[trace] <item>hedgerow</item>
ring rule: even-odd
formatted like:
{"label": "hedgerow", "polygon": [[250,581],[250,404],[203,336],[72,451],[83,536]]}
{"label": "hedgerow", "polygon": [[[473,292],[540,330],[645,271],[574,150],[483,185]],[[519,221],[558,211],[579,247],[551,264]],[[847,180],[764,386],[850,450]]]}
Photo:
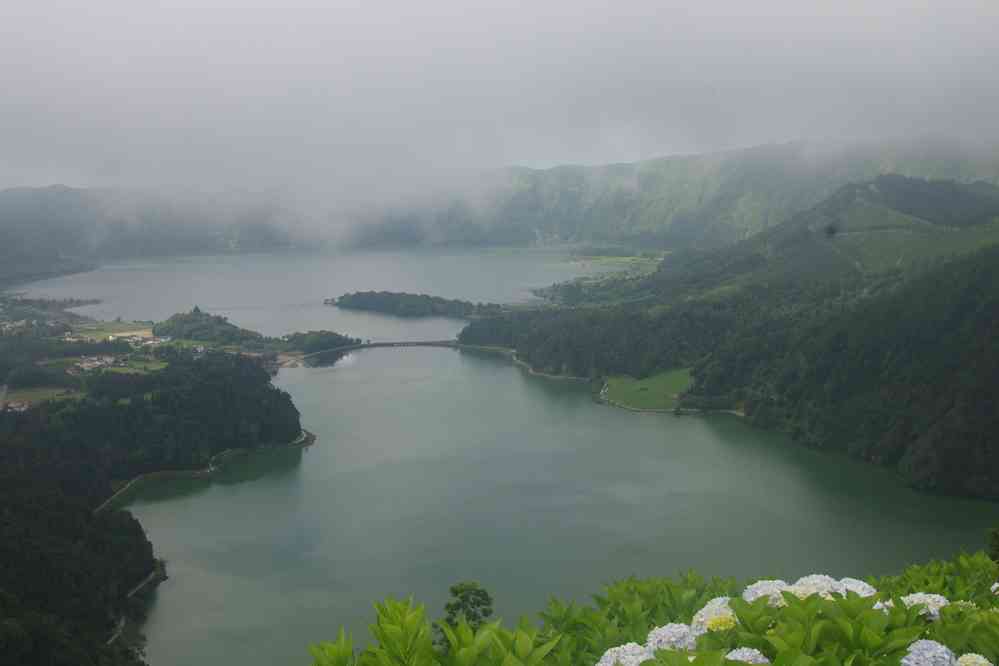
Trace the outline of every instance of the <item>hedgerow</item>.
{"label": "hedgerow", "polygon": [[342,629],[337,640],[310,646],[315,666],[713,666],[772,663],[776,666],[985,666],[999,660],[999,567],[984,552],[910,567],[898,575],[862,580],[811,574],[791,583],[780,580],[761,580],[745,586],[726,578],[707,579],[690,572],[674,578],[628,579],[610,584],[588,606],[552,599],[534,623],[526,617],[509,629],[498,620],[472,629],[462,617],[455,625],[440,623],[447,644],[434,645],[431,624],[422,605],[391,599],[376,605],[376,621],[371,627],[372,643],[357,653]]}

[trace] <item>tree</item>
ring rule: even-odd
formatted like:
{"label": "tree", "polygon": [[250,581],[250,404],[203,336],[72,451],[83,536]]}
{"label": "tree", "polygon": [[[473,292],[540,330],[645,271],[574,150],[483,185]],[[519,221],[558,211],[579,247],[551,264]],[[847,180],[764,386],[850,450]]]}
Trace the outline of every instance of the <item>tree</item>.
{"label": "tree", "polygon": [[435,642],[439,648],[446,650],[448,644],[440,628],[442,622],[452,628],[457,627],[463,618],[470,628],[474,631],[484,624],[493,614],[493,601],[491,595],[477,581],[463,581],[449,587],[451,599],[445,606],[445,616],[443,620],[434,624]]}

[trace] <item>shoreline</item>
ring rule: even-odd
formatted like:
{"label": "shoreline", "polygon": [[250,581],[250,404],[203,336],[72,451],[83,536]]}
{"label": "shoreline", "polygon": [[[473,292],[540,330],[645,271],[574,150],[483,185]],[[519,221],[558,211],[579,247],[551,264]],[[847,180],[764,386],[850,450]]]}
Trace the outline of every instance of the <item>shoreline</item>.
{"label": "shoreline", "polygon": [[638,408],[614,401],[607,397],[608,383],[605,381],[599,393],[594,397],[596,402],[615,408],[637,413],[668,414],[675,416],[725,414],[741,418],[746,418],[746,413],[735,409],[710,409],[688,408],[677,405],[671,408],[662,409],[648,408]]}
{"label": "shoreline", "polygon": [[530,375],[541,377],[548,379],[564,381],[579,381],[586,382],[591,381],[587,378],[569,375],[559,375],[543,372],[535,369],[527,362],[518,357],[515,349],[505,347],[501,347],[470,345],[465,345],[457,342],[453,347],[460,350],[473,351],[477,351],[505,356],[511,360],[514,364],[527,371]]}
{"label": "shoreline", "polygon": [[303,428],[296,439],[286,444],[261,446],[251,449],[226,449],[213,456],[209,462],[208,467],[188,470],[160,470],[141,474],[131,479],[93,510],[93,514],[97,514],[104,510],[128,491],[145,481],[160,479],[193,478],[209,478],[216,473],[227,460],[233,457],[247,455],[255,451],[283,449],[306,448],[314,444],[317,438],[315,434]]}

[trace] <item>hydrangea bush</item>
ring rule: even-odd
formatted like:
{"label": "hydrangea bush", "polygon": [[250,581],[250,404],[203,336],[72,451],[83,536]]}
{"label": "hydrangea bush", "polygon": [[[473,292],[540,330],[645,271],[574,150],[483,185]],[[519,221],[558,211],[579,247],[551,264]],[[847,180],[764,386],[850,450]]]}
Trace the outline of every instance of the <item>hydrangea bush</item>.
{"label": "hydrangea bush", "polygon": [[783,666],[992,666],[999,658],[999,568],[987,555],[981,553],[909,568],[897,576],[861,580],[816,574],[789,581],[766,579],[741,585],[730,579],[706,579],[690,573],[671,579],[627,579],[608,586],[589,606],[552,600],[535,623],[525,618],[512,630],[495,621],[472,630],[464,621],[454,628],[445,627],[446,649],[434,646],[424,609],[412,603],[390,600],[376,606],[377,618],[370,631],[375,641],[358,654],[342,631],[338,641],[311,646],[315,666],[739,666],[745,663]]}

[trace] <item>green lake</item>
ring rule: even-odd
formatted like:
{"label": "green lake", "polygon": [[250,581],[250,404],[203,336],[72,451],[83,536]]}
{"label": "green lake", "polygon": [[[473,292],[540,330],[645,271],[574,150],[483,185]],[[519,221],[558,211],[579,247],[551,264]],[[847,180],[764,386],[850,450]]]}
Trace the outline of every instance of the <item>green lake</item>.
{"label": "green lake", "polygon": [[[308,664],[307,644],[332,637],[343,624],[361,641],[373,616],[372,603],[388,595],[416,597],[439,615],[450,583],[476,578],[492,592],[498,614],[508,619],[540,610],[550,594],[584,600],[607,581],[630,575],[670,575],[684,569],[743,577],[793,577],[812,572],[842,576],[892,572],[909,562],[981,547],[985,528],[999,524],[999,505],[918,494],[904,487],[886,470],[795,446],[783,436],[752,429],[733,416],[685,417],[632,413],[594,403],[586,386],[531,376],[504,359],[442,348],[372,349],[351,354],[334,367],[283,369],[274,382],[290,393],[318,442],[306,451],[273,451],[240,459],[213,481],[173,481],[146,488],[131,504],[171,575],[155,592],[144,629],[150,666]],[[451,337],[462,324],[452,320],[403,321],[320,306],[321,298],[366,288],[418,291],[483,301],[528,299],[528,288],[590,270],[551,253],[425,254],[336,258],[282,256],[207,258],[122,265],[31,285],[31,295],[105,298],[96,314],[155,319],[194,305],[230,316],[234,322],[272,334],[321,327],[379,340]]]}

